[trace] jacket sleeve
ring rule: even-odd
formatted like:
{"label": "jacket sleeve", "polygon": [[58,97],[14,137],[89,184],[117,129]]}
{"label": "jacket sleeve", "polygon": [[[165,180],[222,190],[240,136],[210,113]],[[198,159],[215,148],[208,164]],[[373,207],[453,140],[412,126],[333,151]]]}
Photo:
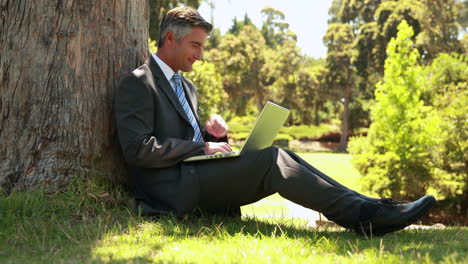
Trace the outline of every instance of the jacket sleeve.
{"label": "jacket sleeve", "polygon": [[154,132],[155,112],[153,93],[148,85],[134,74],[132,74],[123,79],[116,92],[114,102],[115,114],[119,139],[126,162],[130,165],[148,168],[160,168],[169,167],[178,163],[184,159],[191,156],[204,154],[204,143],[185,140],[174,138],[156,138]]}
{"label": "jacket sleeve", "polygon": [[204,138],[205,141],[208,142],[224,142],[228,143],[228,139],[227,135],[221,138],[217,138],[208,133],[206,130],[203,130]]}

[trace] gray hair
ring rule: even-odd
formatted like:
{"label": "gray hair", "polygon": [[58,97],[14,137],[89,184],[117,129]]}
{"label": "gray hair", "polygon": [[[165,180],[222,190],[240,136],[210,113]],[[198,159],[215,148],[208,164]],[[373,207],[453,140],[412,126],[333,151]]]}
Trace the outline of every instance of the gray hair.
{"label": "gray hair", "polygon": [[167,32],[173,32],[177,41],[181,40],[185,35],[190,33],[193,27],[201,27],[208,35],[212,30],[213,26],[208,22],[203,19],[196,9],[186,6],[184,7],[178,7],[168,11],[162,20],[160,26],[160,36],[158,42],[158,48],[161,48],[164,44],[165,36]]}

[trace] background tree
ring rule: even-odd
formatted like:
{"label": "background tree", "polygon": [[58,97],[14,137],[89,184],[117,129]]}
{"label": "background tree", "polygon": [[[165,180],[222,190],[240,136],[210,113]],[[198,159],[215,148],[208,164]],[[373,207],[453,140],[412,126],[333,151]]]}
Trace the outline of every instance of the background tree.
{"label": "background tree", "polygon": [[416,45],[422,53],[426,63],[430,63],[439,53],[446,53],[455,52],[459,53],[463,52],[462,47],[458,39],[459,35],[459,25],[457,21],[459,10],[463,9],[462,3],[456,0],[421,0],[425,10],[424,15],[420,22],[422,25],[422,31],[416,38]]}
{"label": "background tree", "polygon": [[211,114],[218,114],[222,115],[226,112],[228,104],[227,95],[223,88],[222,77],[214,64],[206,61],[197,61],[194,65],[192,72],[184,73],[188,79],[194,83],[197,88],[197,92],[199,99],[199,106],[210,106],[200,108],[200,118],[202,121],[207,120]]}
{"label": "background tree", "polygon": [[461,2],[459,6],[460,7],[459,12],[459,13],[457,20],[458,22],[460,27],[460,31],[465,33],[464,34],[466,35],[468,27],[468,0],[462,0],[456,2]]}
{"label": "background tree", "polygon": [[346,152],[349,128],[349,104],[352,97],[352,90],[355,80],[355,71],[352,63],[356,55],[356,52],[354,44],[354,36],[352,28],[349,24],[338,23],[329,25],[329,26],[323,40],[327,48],[327,53],[326,64],[329,71],[328,82],[330,87],[335,88],[336,90],[337,99],[343,102],[342,123],[342,131],[338,149]]}
{"label": "background tree", "polygon": [[0,181],[1,189],[7,192],[16,189],[24,189],[40,185],[62,185],[73,176],[99,176],[111,178],[123,178],[125,172],[115,134],[112,111],[113,92],[119,81],[120,76],[138,66],[146,57],[148,48],[147,15],[147,2],[119,1],[54,1],[39,0],[35,1],[2,1],[0,5],[2,12],[0,18],[0,70],[1,74],[0,91]]}
{"label": "background tree", "polygon": [[468,108],[467,101],[468,103],[468,60],[466,56],[462,55],[441,53],[438,57],[434,59],[431,65],[427,66],[424,76],[426,76],[426,100],[433,105],[435,113],[440,119],[437,136],[437,144],[428,150],[431,157],[432,163],[431,173],[434,179],[431,185],[440,197],[450,200],[450,206],[461,214],[463,214],[468,206]]}
{"label": "background tree", "polygon": [[[271,80],[274,80],[268,88],[269,92],[268,98],[292,110],[291,111],[287,124],[290,125],[301,123],[301,111],[305,111],[301,107],[301,98],[299,98],[300,92],[298,84],[298,74],[300,67],[303,62],[304,58],[300,53],[295,40],[285,40],[281,46],[277,46],[275,49],[271,49],[270,55],[266,64],[271,70],[267,76],[271,76]],[[308,85],[307,83],[301,83],[304,85]],[[306,88],[311,88],[307,86]]]}
{"label": "background tree", "polygon": [[244,20],[242,21],[238,21],[236,16],[233,18],[232,23],[233,23],[231,27],[229,28],[228,33],[232,34],[233,35],[238,36],[240,32],[244,27],[249,25],[256,28],[252,21],[251,20],[248,16],[247,12],[244,16]]}
{"label": "background tree", "polygon": [[196,9],[201,5],[202,0],[149,0],[150,7],[149,8],[150,19],[149,20],[149,37],[152,39],[157,41],[159,38],[159,33],[160,27],[159,29],[160,22],[166,12],[180,5],[187,5],[192,7]]}
{"label": "background tree", "polygon": [[285,22],[285,16],[283,12],[275,9],[269,6],[265,6],[261,11],[261,14],[266,18],[262,26],[261,31],[263,35],[267,45],[272,48],[276,48],[279,44],[281,46],[287,39],[297,41],[297,35],[290,30],[289,29],[289,24]]}
{"label": "background tree", "polygon": [[263,106],[265,95],[265,90],[262,81],[264,78],[262,69],[265,64],[265,43],[263,37],[258,29],[253,25],[242,26],[237,36],[232,34],[228,34],[223,37],[217,50],[214,50],[205,54],[206,59],[214,63],[223,77],[223,85],[224,89],[229,96],[233,113],[237,115],[245,115],[250,98],[254,98],[254,102],[257,108]]}
{"label": "background tree", "polygon": [[328,73],[327,68],[323,65],[317,65],[310,67],[305,67],[298,70],[297,77],[297,84],[298,90],[297,92],[298,108],[300,115],[300,123],[306,125],[314,125],[319,126],[322,119],[320,113],[324,112],[324,105],[327,100],[329,100],[330,96],[327,92],[326,85],[326,80]]}
{"label": "background tree", "polygon": [[424,63],[429,64],[433,58],[442,52],[463,52],[463,46],[459,39],[458,31],[462,22],[458,23],[459,12],[462,16],[466,13],[460,0],[389,0],[385,1],[377,0],[334,0],[329,11],[331,17],[329,21],[329,27],[336,27],[336,23],[346,24],[350,26],[354,35],[355,57],[350,63],[349,67],[354,69],[359,78],[355,78],[352,86],[353,96],[349,104],[349,127],[351,131],[370,124],[368,107],[374,99],[375,84],[382,79],[384,70],[384,62],[387,57],[386,50],[389,41],[396,36],[398,26],[402,20],[406,20],[415,31],[413,38],[416,47],[420,52]]}

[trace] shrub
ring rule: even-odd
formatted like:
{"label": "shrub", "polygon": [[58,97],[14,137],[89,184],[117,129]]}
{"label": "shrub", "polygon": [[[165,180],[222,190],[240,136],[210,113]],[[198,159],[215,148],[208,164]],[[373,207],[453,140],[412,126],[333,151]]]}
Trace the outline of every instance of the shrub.
{"label": "shrub", "polygon": [[338,128],[335,127],[327,124],[323,124],[319,126],[307,125],[303,125],[286,127],[282,127],[280,130],[281,132],[289,135],[293,138],[295,139],[306,140],[311,140],[319,138],[325,134],[331,131],[336,131]]}
{"label": "shrub", "polygon": [[[287,127],[285,126],[281,127],[277,139],[285,139],[290,140],[294,139],[307,140],[311,140],[319,138],[329,132],[340,130],[336,126],[325,124],[319,126],[307,125],[291,126]],[[245,139],[253,126],[256,117],[252,116],[244,116],[240,117],[235,117],[231,119],[228,123],[230,134],[229,132],[229,137],[236,140]]]}
{"label": "shrub", "polygon": [[391,40],[387,48],[388,57],[385,63],[385,70],[383,83],[378,83],[375,91],[376,103],[371,108],[371,117],[372,123],[370,127],[368,136],[357,141],[351,140],[349,150],[355,156],[354,162],[364,176],[364,188],[376,192],[382,195],[390,195],[396,197],[413,199],[426,193],[428,187],[432,179],[430,171],[431,165],[430,155],[426,151],[436,143],[433,135],[437,134],[438,118],[431,113],[432,108],[424,104],[421,99],[421,95],[424,88],[424,81],[421,69],[417,63],[419,56],[418,50],[412,48],[412,40],[413,30],[404,20],[398,27],[399,31],[396,38]]}
{"label": "shrub", "polygon": [[247,133],[250,131],[254,124],[256,118],[253,116],[237,116],[233,118],[228,122],[228,123],[230,134],[232,135],[231,137],[235,134],[242,133],[240,132]]}
{"label": "shrub", "polygon": [[441,121],[438,127],[437,133],[438,143],[429,150],[433,166],[431,170],[434,180],[432,183],[434,191],[442,198],[452,199],[456,207],[460,208],[462,201],[467,199],[468,191],[468,91],[468,60],[466,56],[454,54],[441,54],[426,68],[428,100],[431,101],[438,116]]}

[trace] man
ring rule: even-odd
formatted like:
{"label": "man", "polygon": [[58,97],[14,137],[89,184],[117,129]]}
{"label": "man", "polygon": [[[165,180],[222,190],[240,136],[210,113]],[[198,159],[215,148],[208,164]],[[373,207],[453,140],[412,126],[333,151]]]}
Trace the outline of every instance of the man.
{"label": "man", "polygon": [[388,198],[378,199],[370,198],[344,187],[303,160],[293,152],[273,147],[245,153],[241,157],[193,162],[182,162],[185,158],[197,155],[232,151],[226,140],[227,126],[220,116],[214,116],[206,123],[204,131],[199,121],[197,95],[193,84],[180,75],[180,71],[189,72],[194,62],[201,59],[206,39],[213,26],[205,21],[194,8],[180,7],[169,11],[162,20],[157,52],[151,55],[149,61],[135,70],[122,81],[115,98],[115,107],[119,138],[124,155],[130,169],[137,209],[146,215],[170,213],[179,216],[199,210],[210,213],[230,215],[240,215],[239,207],[256,201],[277,192],[282,196],[305,207],[321,212],[329,219],[342,226],[363,235],[381,235],[404,228],[419,219],[435,202],[434,196],[426,196],[412,203],[400,203]]}

